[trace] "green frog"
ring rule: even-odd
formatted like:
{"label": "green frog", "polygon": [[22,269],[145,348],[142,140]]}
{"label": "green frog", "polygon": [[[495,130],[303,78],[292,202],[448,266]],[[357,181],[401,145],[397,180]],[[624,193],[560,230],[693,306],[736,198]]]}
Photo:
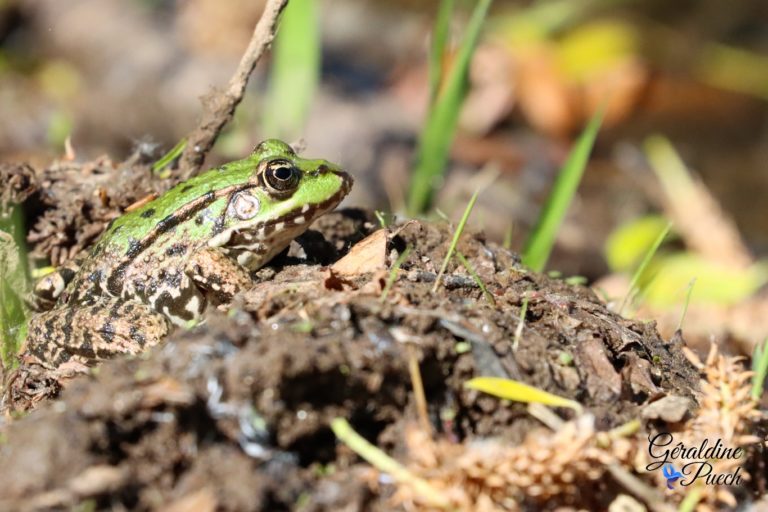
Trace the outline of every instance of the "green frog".
{"label": "green frog", "polygon": [[174,325],[189,325],[199,319],[208,304],[220,305],[229,302],[236,293],[252,283],[249,272],[258,269],[287,247],[292,239],[304,232],[313,220],[336,207],[351,189],[353,179],[336,165],[326,161],[299,158],[290,146],[278,140],[267,140],[258,145],[250,156],[224,165],[181,183],[159,197],[115,219],[81,262],[58,270],[39,283],[35,293],[55,303],[52,309],[32,318],[21,359],[24,364],[37,364],[59,376],[81,373],[97,361],[123,354],[137,354],[161,341]]}

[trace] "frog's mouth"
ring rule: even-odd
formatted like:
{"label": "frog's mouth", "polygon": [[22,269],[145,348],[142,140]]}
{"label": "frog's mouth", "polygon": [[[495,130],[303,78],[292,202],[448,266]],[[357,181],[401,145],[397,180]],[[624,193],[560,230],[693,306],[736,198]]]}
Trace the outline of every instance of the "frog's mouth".
{"label": "frog's mouth", "polygon": [[334,170],[334,174],[338,176],[342,182],[339,190],[330,197],[325,200],[318,203],[309,203],[288,212],[279,218],[268,221],[262,224],[260,228],[276,227],[276,230],[284,229],[292,225],[299,226],[305,226],[313,221],[318,217],[334,209],[349,193],[352,187],[354,181],[352,177],[344,171]]}

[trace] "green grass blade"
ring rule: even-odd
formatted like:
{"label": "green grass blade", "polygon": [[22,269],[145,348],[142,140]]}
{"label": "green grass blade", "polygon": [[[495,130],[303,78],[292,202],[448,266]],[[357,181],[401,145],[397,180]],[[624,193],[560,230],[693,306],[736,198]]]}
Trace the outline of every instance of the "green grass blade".
{"label": "green grass blade", "polygon": [[752,382],[751,397],[756,401],[760,400],[763,390],[765,380],[768,375],[768,338],[761,344],[757,344],[755,348],[752,360],[752,370],[754,374],[752,378]]}
{"label": "green grass blade", "polygon": [[429,103],[430,107],[435,103],[444,75],[443,64],[450,32],[450,23],[455,4],[455,0],[442,0],[437,16],[431,42],[429,66],[429,80],[430,90]]}
{"label": "green grass blade", "polygon": [[603,109],[599,109],[594,115],[574,146],[560,171],[552,189],[532,231],[525,244],[522,257],[524,263],[532,269],[540,272],[544,269],[556,239],[557,234],[580,182],[591,152],[602,121]]}
{"label": "green grass blade", "polygon": [[456,254],[457,257],[461,263],[469,273],[470,275],[481,290],[484,296],[489,303],[494,306],[496,305],[495,300],[493,296],[488,290],[485,284],[477,273],[474,268],[471,264],[461,252],[457,251]]}
{"label": "green grass blade", "polygon": [[26,328],[27,309],[22,299],[29,288],[27,277],[25,242],[23,232],[23,223],[19,206],[14,206],[8,215],[0,217],[0,354],[1,366],[6,368],[12,366],[19,347],[25,336]]}
{"label": "green grass blade", "polygon": [[152,171],[154,174],[158,174],[169,165],[177,158],[180,157],[187,144],[187,138],[182,138],[176,145],[152,165]]}
{"label": "green grass blade", "polygon": [[448,72],[434,102],[428,112],[426,123],[421,133],[417,150],[414,170],[407,203],[408,212],[411,216],[423,213],[429,208],[436,183],[443,173],[448,160],[449,148],[454,136],[458,122],[459,114],[467,92],[469,66],[478,42],[482,27],[492,0],[479,0],[474,10],[452,66]]}
{"label": "green grass blade", "polygon": [[672,227],[671,223],[668,223],[664,230],[659,234],[654,242],[645,255],[642,261],[633,274],[627,293],[619,309],[619,314],[621,314],[629,300],[636,290],[638,281],[645,271],[648,265],[669,233]]}
{"label": "green grass blade", "polygon": [[300,137],[319,80],[321,55],[318,11],[316,0],[290,0],[282,15],[279,31],[274,44],[272,67],[269,82],[266,102],[264,106],[263,131],[265,135],[289,140]]}
{"label": "green grass blade", "polygon": [[436,292],[441,279],[456,248],[459,239],[467,222],[479,194],[479,190],[477,190],[471,198],[454,233],[450,246],[441,266],[432,289],[432,293]]}
{"label": "green grass blade", "polygon": [[448,501],[441,492],[426,481],[416,476],[401,464],[359,435],[344,418],[334,418],[331,423],[331,428],[336,437],[361,457],[380,471],[388,474],[398,482],[409,484],[422,498],[435,507],[444,508],[448,505]]}
{"label": "green grass blade", "polygon": [[412,246],[408,245],[398,257],[390,270],[385,286],[381,293],[380,300],[383,303],[386,299],[391,288],[397,278],[398,273],[401,266],[405,261],[412,250]]}

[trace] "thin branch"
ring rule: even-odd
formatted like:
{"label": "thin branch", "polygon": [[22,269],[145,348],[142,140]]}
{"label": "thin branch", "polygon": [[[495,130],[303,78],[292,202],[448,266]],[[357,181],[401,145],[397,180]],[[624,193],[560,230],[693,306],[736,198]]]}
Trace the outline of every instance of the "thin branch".
{"label": "thin branch", "polygon": [[213,90],[203,97],[203,112],[198,126],[187,138],[188,143],[181,157],[180,167],[182,178],[190,177],[198,172],[211,148],[225,125],[232,119],[235,109],[242,99],[249,77],[260,59],[275,37],[278,19],[289,0],[267,0],[264,11],[254,30],[252,37],[226,90]]}

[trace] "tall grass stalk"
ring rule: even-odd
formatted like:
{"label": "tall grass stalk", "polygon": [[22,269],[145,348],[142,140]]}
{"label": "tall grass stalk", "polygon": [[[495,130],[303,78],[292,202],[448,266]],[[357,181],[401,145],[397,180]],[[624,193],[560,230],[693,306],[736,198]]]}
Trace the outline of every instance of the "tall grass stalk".
{"label": "tall grass stalk", "polygon": [[467,93],[469,65],[478,43],[480,32],[492,0],[478,0],[455,57],[449,70],[444,70],[442,62],[445,47],[447,43],[448,27],[454,0],[443,0],[438,17],[431,53],[431,62],[430,91],[433,96],[429,106],[425,125],[421,132],[416,154],[415,165],[407,202],[408,214],[413,215],[424,213],[430,206],[435,187],[445,171],[448,159],[450,145],[455,134],[460,111]]}
{"label": "tall grass stalk", "polygon": [[316,0],[291,0],[284,10],[280,23],[280,28],[274,44],[272,65],[263,117],[263,130],[266,135],[291,140],[300,136],[308,114],[320,76],[321,51],[318,10]]}
{"label": "tall grass stalk", "polygon": [[541,272],[545,267],[556,239],[557,234],[568,210],[580,182],[591,152],[602,121],[603,109],[599,109],[594,115],[574,146],[556,179],[552,190],[547,199],[534,227],[525,244],[522,257],[524,263],[532,269]]}

